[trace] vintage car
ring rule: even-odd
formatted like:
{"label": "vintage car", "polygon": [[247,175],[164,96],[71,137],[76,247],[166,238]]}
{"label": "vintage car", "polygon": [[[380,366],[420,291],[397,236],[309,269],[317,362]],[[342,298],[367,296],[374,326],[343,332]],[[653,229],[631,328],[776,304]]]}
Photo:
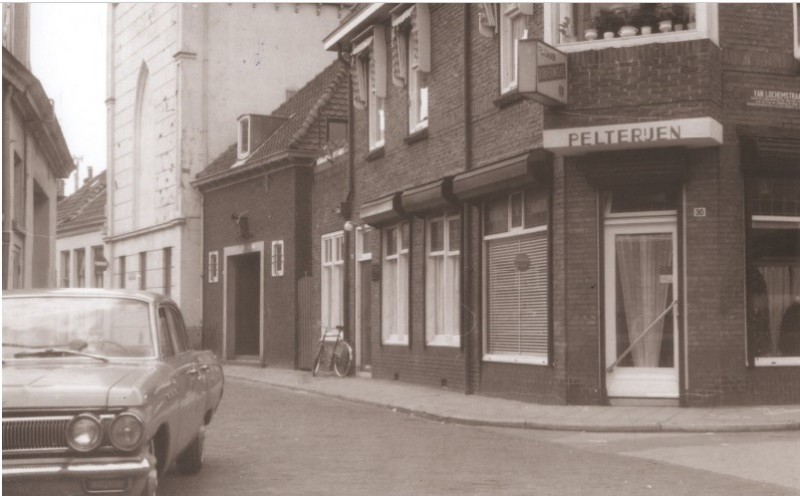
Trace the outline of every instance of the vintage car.
{"label": "vintage car", "polygon": [[4,291],[2,304],[3,404],[3,494],[27,495],[123,494],[140,496],[156,494],[158,478],[175,460],[178,471],[195,474],[202,467],[205,431],[222,398],[223,376],[221,365],[211,351],[192,351],[179,307],[171,300],[151,292],[95,289]]}

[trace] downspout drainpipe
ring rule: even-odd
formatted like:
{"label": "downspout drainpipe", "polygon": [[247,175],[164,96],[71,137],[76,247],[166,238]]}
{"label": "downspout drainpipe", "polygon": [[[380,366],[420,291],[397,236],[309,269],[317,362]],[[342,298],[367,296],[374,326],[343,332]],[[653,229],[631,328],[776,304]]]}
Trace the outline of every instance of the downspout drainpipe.
{"label": "downspout drainpipe", "polygon": [[[347,167],[348,189],[346,200],[346,211],[342,212],[345,222],[352,219],[355,180],[354,175],[355,162],[354,155],[354,121],[353,90],[352,77],[349,71],[351,53],[346,53],[341,48],[338,52],[338,59],[347,67],[348,109],[348,162]],[[350,259],[354,253],[354,231],[345,231],[344,254],[344,267],[343,284],[344,288],[343,301],[343,322],[345,326],[345,339],[352,344],[354,348],[361,344],[352,342],[355,337],[354,328],[355,322],[352,318],[351,303],[354,290],[352,283],[351,270],[353,266]],[[355,366],[350,374],[354,374]]]}
{"label": "downspout drainpipe", "polygon": [[[472,297],[473,278],[476,271],[471,270],[472,264],[471,227],[472,217],[470,203],[463,203],[462,212],[461,246],[463,255],[460,260],[461,280],[460,295],[461,303],[460,310],[465,369],[465,394],[474,394],[471,378],[472,352],[472,342],[477,326],[474,310],[471,305]],[[464,161],[465,169],[470,169],[472,160],[471,147],[471,120],[472,116],[471,101],[471,31],[470,4],[464,4],[463,9],[464,19],[463,34],[463,55],[464,85],[463,89],[464,97],[463,107],[464,111]]]}

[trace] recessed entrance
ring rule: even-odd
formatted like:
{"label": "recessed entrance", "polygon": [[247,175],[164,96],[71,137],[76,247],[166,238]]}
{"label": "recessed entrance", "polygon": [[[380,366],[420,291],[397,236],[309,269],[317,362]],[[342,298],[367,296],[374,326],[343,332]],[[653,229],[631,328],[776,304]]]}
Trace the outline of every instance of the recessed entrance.
{"label": "recessed entrance", "polygon": [[227,282],[228,294],[227,317],[227,326],[229,345],[227,358],[246,356],[258,357],[260,353],[260,340],[261,256],[260,252],[256,252],[228,257],[227,264]]}

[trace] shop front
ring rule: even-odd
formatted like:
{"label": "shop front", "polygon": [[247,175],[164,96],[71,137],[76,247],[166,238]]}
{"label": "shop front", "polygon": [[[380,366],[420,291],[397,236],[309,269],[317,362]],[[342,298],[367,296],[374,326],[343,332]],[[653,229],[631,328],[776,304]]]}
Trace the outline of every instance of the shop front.
{"label": "shop front", "polygon": [[[596,225],[594,229],[597,267],[597,358],[601,395],[611,404],[681,404],[682,392],[687,388],[688,346],[692,329],[686,319],[686,249],[687,184],[693,166],[713,166],[718,156],[706,150],[722,145],[722,126],[711,117],[550,130],[544,131],[544,148],[554,153],[565,168],[580,176],[590,187],[584,194],[595,197]],[[581,241],[579,233],[570,238],[567,224],[568,236],[564,248],[568,262],[586,246],[572,246]],[[570,191],[564,191],[568,215],[573,205],[588,204]],[[567,290],[564,303],[568,309],[585,295]],[[579,332],[567,324],[567,334]],[[567,348],[568,361],[573,351]],[[591,212],[585,206],[582,215]]]}

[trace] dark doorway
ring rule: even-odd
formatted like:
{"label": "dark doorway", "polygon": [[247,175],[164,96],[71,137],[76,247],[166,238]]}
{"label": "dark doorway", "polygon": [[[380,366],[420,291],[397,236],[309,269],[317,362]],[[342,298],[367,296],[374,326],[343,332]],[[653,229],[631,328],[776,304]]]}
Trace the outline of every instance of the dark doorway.
{"label": "dark doorway", "polygon": [[235,313],[234,323],[235,347],[235,355],[259,356],[260,302],[261,295],[260,286],[260,253],[252,253],[232,257],[234,278],[233,283],[234,288],[233,303],[233,309]]}

